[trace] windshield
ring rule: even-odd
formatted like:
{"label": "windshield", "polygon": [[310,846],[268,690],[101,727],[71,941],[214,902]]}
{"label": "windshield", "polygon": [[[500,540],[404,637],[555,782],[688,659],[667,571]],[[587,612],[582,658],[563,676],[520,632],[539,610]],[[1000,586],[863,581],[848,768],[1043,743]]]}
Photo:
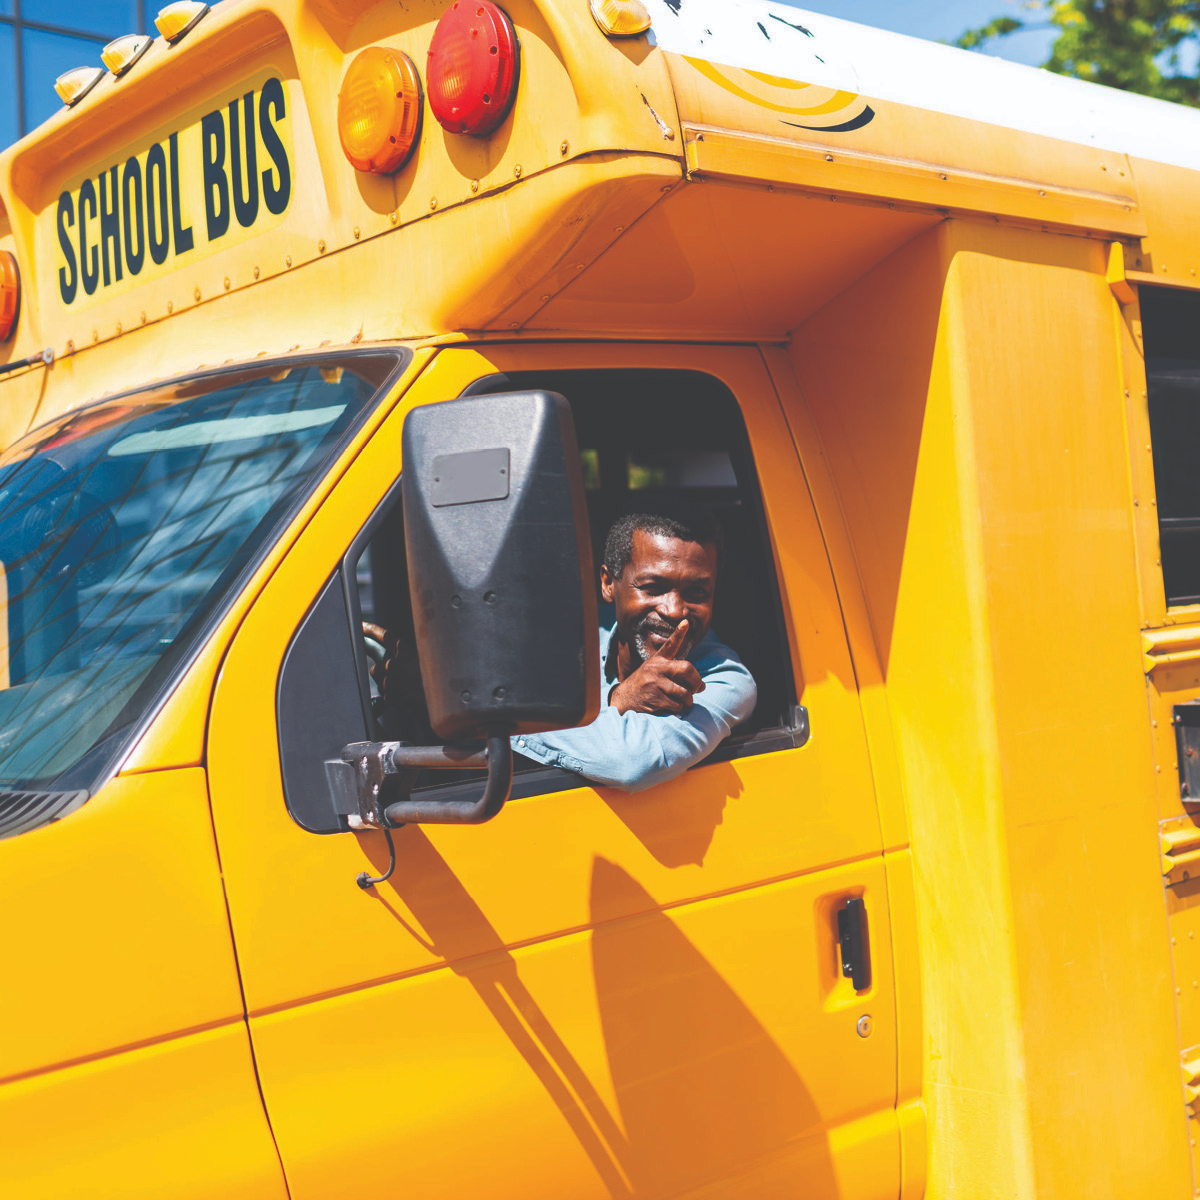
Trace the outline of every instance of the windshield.
{"label": "windshield", "polygon": [[24,438],[0,458],[0,765],[0,789],[91,789],[97,784],[177,671],[182,669],[259,553],[266,549],[397,364],[396,355],[364,355],[288,368],[273,366],[222,373],[80,409]]}

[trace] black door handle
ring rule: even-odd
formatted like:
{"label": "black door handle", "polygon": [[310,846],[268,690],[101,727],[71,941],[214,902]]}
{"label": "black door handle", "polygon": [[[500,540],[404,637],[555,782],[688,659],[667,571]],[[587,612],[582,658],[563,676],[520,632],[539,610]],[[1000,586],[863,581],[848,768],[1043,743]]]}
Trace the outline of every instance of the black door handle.
{"label": "black door handle", "polygon": [[871,985],[871,969],[866,934],[866,913],[864,900],[859,896],[848,900],[843,908],[838,911],[838,930],[843,977],[849,977],[856,992],[866,990]]}

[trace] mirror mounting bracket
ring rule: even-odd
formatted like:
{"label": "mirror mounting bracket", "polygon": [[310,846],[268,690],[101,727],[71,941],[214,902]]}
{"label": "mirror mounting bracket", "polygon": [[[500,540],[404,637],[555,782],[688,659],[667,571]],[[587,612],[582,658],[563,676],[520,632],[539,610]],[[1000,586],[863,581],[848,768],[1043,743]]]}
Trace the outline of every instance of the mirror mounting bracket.
{"label": "mirror mounting bracket", "polygon": [[[509,797],[513,775],[513,758],[508,735],[488,735],[485,749],[472,746],[415,746],[396,741],[351,743],[343,748],[341,761],[353,770],[358,810],[346,814],[350,829],[390,829],[406,824],[432,823],[445,824],[480,824],[496,816]],[[411,793],[419,771],[429,769],[465,769],[487,770],[487,780],[479,800],[413,799]]]}

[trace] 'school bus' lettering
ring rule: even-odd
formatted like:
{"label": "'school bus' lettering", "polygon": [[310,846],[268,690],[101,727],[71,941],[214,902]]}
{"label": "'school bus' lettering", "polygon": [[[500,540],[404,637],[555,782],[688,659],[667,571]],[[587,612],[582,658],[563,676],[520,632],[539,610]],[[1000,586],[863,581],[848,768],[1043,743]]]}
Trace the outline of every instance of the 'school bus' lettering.
{"label": "'school bus' lettering", "polygon": [[81,293],[88,298],[141,275],[148,267],[174,266],[174,260],[200,246],[214,246],[234,228],[259,232],[271,218],[281,217],[288,207],[294,184],[286,94],[280,78],[270,77],[257,89],[243,91],[193,124],[172,132],[143,151],[107,168],[58,195],[55,218],[58,253],[58,290],[64,304],[72,305]]}

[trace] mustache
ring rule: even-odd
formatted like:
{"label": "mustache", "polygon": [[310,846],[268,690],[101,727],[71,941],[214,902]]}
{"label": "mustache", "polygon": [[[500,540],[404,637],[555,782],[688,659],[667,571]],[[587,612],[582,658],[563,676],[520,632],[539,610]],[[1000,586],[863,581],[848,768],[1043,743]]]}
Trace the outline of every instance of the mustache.
{"label": "mustache", "polygon": [[[633,628],[631,640],[640,659],[644,661],[654,653],[647,641],[650,634],[656,634],[665,639],[669,638],[676,628],[678,623],[673,623],[652,612],[647,614],[639,620]],[[687,656],[699,640],[694,626],[694,622],[690,622],[688,631],[677,653],[682,658]]]}
{"label": "mustache", "polygon": [[640,634],[654,633],[669,637],[674,631],[677,626],[653,613],[649,613],[636,624],[635,633]]}

